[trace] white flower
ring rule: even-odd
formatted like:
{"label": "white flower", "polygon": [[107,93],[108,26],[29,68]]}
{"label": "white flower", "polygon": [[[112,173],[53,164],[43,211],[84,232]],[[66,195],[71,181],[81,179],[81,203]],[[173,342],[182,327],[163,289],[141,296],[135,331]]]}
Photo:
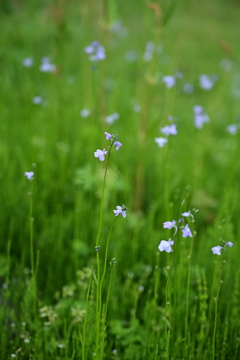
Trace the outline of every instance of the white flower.
{"label": "white flower", "polygon": [[23,58],[22,64],[26,67],[31,67],[33,64],[33,59],[31,58],[25,58],[24,60]]}
{"label": "white flower", "polygon": [[32,180],[34,176],[34,172],[32,171],[28,172],[25,172],[24,175],[28,178],[26,179]]}

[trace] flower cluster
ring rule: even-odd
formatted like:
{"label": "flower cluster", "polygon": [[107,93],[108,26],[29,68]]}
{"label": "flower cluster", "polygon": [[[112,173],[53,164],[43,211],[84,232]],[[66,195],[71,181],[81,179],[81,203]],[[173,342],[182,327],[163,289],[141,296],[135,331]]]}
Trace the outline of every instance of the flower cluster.
{"label": "flower cluster", "polygon": [[[192,238],[193,236],[191,229],[190,229],[188,224],[183,225],[184,221],[181,217],[178,221],[178,224],[175,220],[169,221],[167,221],[163,223],[163,228],[166,229],[175,229],[175,231],[173,235],[174,236],[176,235],[179,229],[181,229],[183,238],[189,237]],[[173,251],[172,249],[172,245],[174,245],[174,241],[170,238],[168,241],[164,240],[161,241],[158,247],[160,251],[165,251],[169,253],[169,252]],[[181,214],[184,217],[191,217],[194,221],[194,217],[195,213],[199,210],[193,209],[193,213],[190,211],[185,212]]]}
{"label": "flower cluster", "polygon": [[198,105],[196,105],[193,107],[194,115],[194,122],[195,126],[197,129],[201,129],[202,128],[204,124],[209,122],[209,117],[205,112],[202,106]]}
{"label": "flower cluster", "polygon": [[217,255],[221,255],[221,251],[225,249],[227,245],[228,246],[231,247],[234,245],[232,244],[234,243],[230,242],[223,241],[223,246],[219,246],[219,245],[214,247],[211,249],[212,253]]}
{"label": "flower cluster", "polygon": [[[106,140],[111,140],[110,150],[114,145],[117,151],[118,150],[119,150],[122,145],[123,144],[118,141],[118,135],[109,134],[108,132],[105,132]],[[98,157],[100,161],[104,161],[106,153],[107,155],[108,153],[109,152],[104,149],[102,150],[99,149],[94,152],[94,155],[97,159]]]}
{"label": "flower cluster", "polygon": [[106,58],[105,51],[104,47],[97,41],[93,41],[89,46],[85,47],[84,51],[91,56],[88,58],[92,61],[98,61],[103,60]]}

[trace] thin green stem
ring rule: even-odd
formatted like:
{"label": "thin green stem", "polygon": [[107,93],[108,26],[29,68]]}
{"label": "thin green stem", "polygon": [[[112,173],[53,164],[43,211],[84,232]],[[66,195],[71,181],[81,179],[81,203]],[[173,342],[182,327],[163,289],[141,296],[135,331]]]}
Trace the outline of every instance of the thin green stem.
{"label": "thin green stem", "polygon": [[171,276],[171,272],[173,263],[173,254],[175,253],[172,253],[171,264],[169,269],[168,270],[168,276],[166,284],[166,292],[165,296],[166,306],[166,314],[165,325],[166,343],[166,359],[169,360],[169,350],[170,334],[170,330],[168,330],[168,323],[168,309],[170,305],[169,296],[169,285]]}
{"label": "thin green stem", "polygon": [[220,274],[220,279],[217,291],[217,294],[215,300],[215,315],[214,324],[213,339],[212,346],[213,352],[212,350],[213,356],[213,360],[215,360],[215,342],[216,338],[217,320],[218,302],[219,294],[222,282],[223,267],[225,263],[225,262],[223,259]]}

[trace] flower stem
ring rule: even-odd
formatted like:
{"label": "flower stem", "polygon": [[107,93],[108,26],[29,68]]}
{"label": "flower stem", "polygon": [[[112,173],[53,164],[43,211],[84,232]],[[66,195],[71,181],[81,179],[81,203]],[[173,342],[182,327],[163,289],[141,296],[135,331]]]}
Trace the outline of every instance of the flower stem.
{"label": "flower stem", "polygon": [[220,274],[220,279],[217,291],[217,294],[215,300],[214,298],[215,302],[215,313],[214,326],[213,339],[212,346],[212,350],[213,358],[211,359],[215,360],[215,341],[216,337],[217,321],[218,302],[219,294],[222,282],[223,267],[225,263],[225,262],[223,259]]}

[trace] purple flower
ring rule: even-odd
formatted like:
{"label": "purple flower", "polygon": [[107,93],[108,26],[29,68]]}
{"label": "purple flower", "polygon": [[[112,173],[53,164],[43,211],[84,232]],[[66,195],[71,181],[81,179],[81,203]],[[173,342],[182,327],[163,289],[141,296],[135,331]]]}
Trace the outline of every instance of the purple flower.
{"label": "purple flower", "polygon": [[159,245],[158,248],[161,251],[167,251],[165,252],[170,253],[172,251],[172,247],[170,247],[174,244],[174,240],[173,242],[170,238],[168,241],[162,240]]}
{"label": "purple flower", "polygon": [[154,139],[158,146],[162,148],[168,141],[168,139],[161,137],[156,138]]}
{"label": "purple flower", "polygon": [[182,230],[182,236],[185,238],[189,236],[190,237],[192,237],[192,233],[187,223],[186,225]]}
{"label": "purple flower", "polygon": [[119,149],[122,145],[119,141],[115,141],[113,144],[116,148],[116,150],[120,150]]}
{"label": "purple flower", "polygon": [[234,244],[231,242],[227,242],[226,245],[229,245],[227,246],[232,247]]}
{"label": "purple flower", "polygon": [[199,80],[200,87],[205,90],[209,90],[213,87],[213,83],[210,78],[206,75],[200,75]]}
{"label": "purple flower", "polygon": [[105,51],[104,47],[97,41],[93,41],[89,46],[85,47],[84,51],[88,54],[91,55],[89,58],[91,61],[98,61],[103,60],[106,58]]}
{"label": "purple flower", "polygon": [[31,67],[32,66],[34,61],[33,60],[32,58],[25,58],[24,60],[23,58],[22,64],[26,67]]}
{"label": "purple flower", "polygon": [[105,157],[105,156],[107,153],[107,151],[105,149],[101,150],[97,149],[99,150],[97,150],[94,152],[94,156],[99,158],[100,161],[104,161]]}
{"label": "purple flower", "polygon": [[42,58],[42,63],[39,68],[40,71],[45,72],[54,72],[56,70],[56,66],[49,61],[51,60],[47,57]]}
{"label": "purple flower", "polygon": [[221,255],[221,249],[223,249],[223,247],[219,246],[215,246],[217,247],[214,247],[210,250],[214,253],[212,254]]}
{"label": "purple flower", "polygon": [[106,138],[106,140],[112,139],[110,138],[114,135],[112,135],[107,132],[105,132]]}
{"label": "purple flower", "polygon": [[120,213],[125,219],[126,215],[126,211],[127,209],[124,204],[121,206],[117,206],[116,209],[118,210],[113,210],[113,211],[115,214],[115,216],[118,216]]}
{"label": "purple flower", "polygon": [[191,212],[189,211],[187,212],[185,212],[181,214],[182,216],[187,217],[191,216]]}
{"label": "purple flower", "polygon": [[209,122],[209,117],[204,111],[203,107],[199,105],[195,105],[193,108],[194,114],[194,122],[195,126],[197,129],[201,129],[205,123]]}
{"label": "purple flower", "polygon": [[237,133],[238,127],[236,124],[232,124],[228,126],[227,125],[226,129],[230,134],[235,135]]}
{"label": "purple flower", "polygon": [[112,124],[117,120],[119,119],[119,115],[118,113],[114,113],[110,115],[105,118],[105,122],[108,124]]}
{"label": "purple flower", "polygon": [[28,178],[26,179],[32,180],[34,176],[34,172],[32,171],[28,172],[25,172],[24,175]]}
{"label": "purple flower", "polygon": [[167,76],[164,76],[163,79],[164,84],[165,82],[166,88],[170,88],[169,89],[173,87],[175,85],[176,81],[175,77],[174,76],[170,76],[171,75]]}
{"label": "purple flower", "polygon": [[170,124],[172,125],[166,126],[160,129],[162,133],[166,136],[172,135],[176,135],[177,133],[177,129],[176,124]]}
{"label": "purple flower", "polygon": [[174,226],[175,228],[176,221],[174,220],[172,221],[168,221],[163,223],[163,228],[172,229]]}

